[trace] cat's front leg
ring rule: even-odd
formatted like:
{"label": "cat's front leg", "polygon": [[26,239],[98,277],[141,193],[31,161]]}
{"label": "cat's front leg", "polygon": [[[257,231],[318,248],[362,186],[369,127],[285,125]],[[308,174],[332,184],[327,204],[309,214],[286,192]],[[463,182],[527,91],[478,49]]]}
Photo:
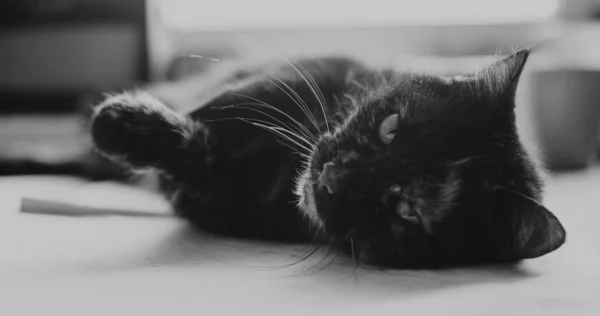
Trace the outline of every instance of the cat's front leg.
{"label": "cat's front leg", "polygon": [[206,138],[206,128],[201,122],[194,122],[169,108],[148,93],[138,91],[112,95],[96,107],[92,118],[91,135],[96,148],[110,158],[127,164],[134,168],[146,168],[153,167],[171,172],[175,172],[191,161],[200,164],[207,159]]}

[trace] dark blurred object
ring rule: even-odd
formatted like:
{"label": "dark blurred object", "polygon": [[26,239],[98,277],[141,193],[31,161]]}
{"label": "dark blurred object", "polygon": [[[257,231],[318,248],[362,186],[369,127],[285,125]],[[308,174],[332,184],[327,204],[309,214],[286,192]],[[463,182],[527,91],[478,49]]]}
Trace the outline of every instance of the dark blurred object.
{"label": "dark blurred object", "polygon": [[28,157],[21,159],[8,159],[0,158],[0,176],[29,175],[67,175],[84,178],[93,181],[102,181],[106,180],[123,181],[127,182],[135,179],[125,169],[90,151],[84,155],[73,156],[69,161],[57,162],[50,162],[42,161]]}
{"label": "dark blurred object", "polygon": [[35,112],[75,112],[79,96],[89,91],[116,89],[122,86],[147,81],[148,57],[146,23],[146,8],[144,0],[5,0],[1,2],[0,19],[0,101],[0,113]]}
{"label": "dark blurred object", "polygon": [[0,27],[3,29],[14,27],[28,26],[47,26],[51,24],[63,25],[68,24],[80,24],[135,21],[143,20],[145,15],[144,6],[145,1],[135,0],[2,0],[2,11],[0,11]]}
{"label": "dark blurred object", "polygon": [[559,17],[565,20],[574,21],[592,20],[596,20],[600,19],[600,0],[562,0],[561,5],[559,11]]}
{"label": "dark blurred object", "polygon": [[77,111],[78,100],[82,97],[78,93],[64,92],[38,92],[33,93],[28,91],[0,91],[0,115],[14,113],[30,114],[41,113],[67,113]]}
{"label": "dark blurred object", "polygon": [[[72,102],[75,112],[71,113],[37,114],[33,110],[25,116],[21,110],[18,114],[0,116],[0,175],[49,174],[55,174],[79,176],[91,180],[118,180],[127,182],[138,181],[124,166],[108,160],[94,150],[88,132],[90,119],[94,106],[100,103],[104,98],[104,91],[90,91],[73,96],[67,101]],[[174,59],[169,69],[173,81],[179,81],[193,75],[205,72],[209,67],[185,67],[187,57]],[[177,98],[182,91],[177,89],[173,91],[168,89],[164,91],[160,89],[156,93],[168,99]],[[27,98],[33,103],[44,100],[41,96],[32,95]],[[166,86],[174,86],[168,82],[147,86],[148,89]],[[60,105],[61,98],[56,96],[56,105]],[[135,86],[122,86],[122,88],[132,88]],[[206,63],[211,67],[216,63]]]}
{"label": "dark blurred object", "polygon": [[123,180],[127,179],[128,175],[123,167],[107,160],[93,150],[87,132],[87,125],[82,114],[67,114],[65,115],[22,115],[0,116],[0,175],[47,174],[58,174],[79,176],[93,180],[118,179]]}
{"label": "dark blurred object", "polygon": [[146,82],[148,78],[148,61],[146,11],[146,0],[2,0],[0,7],[0,175],[33,174],[70,174],[98,180],[110,178],[122,179],[128,176],[120,166],[108,161],[92,150],[87,134],[86,118],[92,104],[97,103],[103,91],[119,89]]}
{"label": "dark blurred object", "polygon": [[538,140],[542,149],[546,165],[553,170],[576,169],[587,167],[595,157],[598,146],[598,132],[600,128],[600,71],[585,69],[553,69],[532,72],[532,103],[533,109],[536,114],[533,118]]}
{"label": "dark blurred object", "polygon": [[[556,25],[557,37],[538,51],[539,59],[531,75],[531,106],[534,131],[546,165],[554,171],[586,168],[596,161],[596,153],[600,145],[600,46],[597,40],[600,36],[600,22],[584,16],[577,18],[573,16],[561,19]],[[565,8],[575,11],[593,13],[600,9],[600,0],[563,2]]]}

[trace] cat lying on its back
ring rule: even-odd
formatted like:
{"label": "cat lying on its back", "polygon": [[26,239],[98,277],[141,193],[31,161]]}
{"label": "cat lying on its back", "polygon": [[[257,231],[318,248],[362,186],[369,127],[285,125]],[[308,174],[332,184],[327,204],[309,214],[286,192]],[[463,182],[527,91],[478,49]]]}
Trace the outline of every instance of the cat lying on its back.
{"label": "cat lying on its back", "polygon": [[197,107],[185,113],[175,111],[145,92],[128,92],[111,96],[98,106],[93,117],[92,135],[97,148],[106,155],[135,168],[154,168],[159,172],[164,190],[177,214],[203,229],[232,236],[290,241],[308,241],[317,238],[354,255],[356,259],[369,264],[402,268],[420,268],[495,262],[510,262],[542,256],[560,247],[565,240],[565,231],[556,217],[541,204],[542,184],[535,166],[519,140],[515,124],[515,90],[530,51],[521,50],[476,73],[462,77],[448,78],[373,70],[351,59],[325,58],[266,64],[261,67],[238,68],[225,77],[216,76],[213,83],[195,87],[203,97],[198,99]]}

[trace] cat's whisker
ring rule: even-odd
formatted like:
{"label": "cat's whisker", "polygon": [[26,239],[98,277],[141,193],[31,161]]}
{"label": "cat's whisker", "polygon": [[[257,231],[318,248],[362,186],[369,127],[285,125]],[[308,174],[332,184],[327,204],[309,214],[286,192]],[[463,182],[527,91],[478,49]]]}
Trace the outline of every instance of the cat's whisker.
{"label": "cat's whisker", "polygon": [[208,60],[212,62],[219,63],[220,61],[220,59],[210,57],[206,56],[191,54],[192,55],[188,55],[188,57],[193,58]]}
{"label": "cat's whisker", "polygon": [[306,83],[311,91],[315,96],[323,112],[325,122],[326,122],[327,131],[330,132],[330,130],[329,125],[327,121],[327,114],[326,114],[324,101],[320,100],[315,88],[306,77],[304,73],[299,70],[291,61],[284,57],[276,51],[271,51],[283,60],[293,68],[300,76]]}
{"label": "cat's whisker", "polygon": [[[322,265],[332,254],[336,249],[334,247],[328,246],[329,250],[315,263],[306,269],[306,274],[308,274],[316,272],[325,268],[326,267],[331,264],[331,261],[327,264],[323,266]],[[310,255],[303,257],[302,261],[300,261],[297,263],[304,261],[313,256],[316,252],[317,251],[311,251]],[[318,249],[323,248],[321,244],[318,248]]]}
{"label": "cat's whisker", "polygon": [[356,267],[356,258],[355,254],[354,241],[352,237],[351,236],[350,241],[352,257],[355,267]]}
{"label": "cat's whisker", "polygon": [[[320,129],[316,120],[305,101],[288,85],[280,79],[271,74],[271,77],[276,80],[286,88],[287,90],[281,87],[281,86],[274,82],[266,76],[254,71],[247,69],[247,70],[255,75],[260,77],[272,84],[290,98],[303,112],[320,133]],[[220,60],[200,55],[189,55],[188,57],[200,59],[205,60],[209,60],[215,62],[220,62]],[[257,99],[251,98],[258,102],[262,102]],[[234,92],[229,94],[235,94]],[[302,124],[298,124],[303,126],[305,128]]]}
{"label": "cat's whisker", "polygon": [[318,229],[315,232],[311,242],[310,245],[309,245],[301,250],[300,253],[304,252],[308,250],[310,252],[306,255],[304,255],[299,258],[301,259],[299,259],[289,265],[294,265],[299,263],[307,259],[315,253],[321,248],[323,244],[319,245],[316,245],[316,242],[322,230],[323,226],[324,225],[320,225]]}
{"label": "cat's whisker", "polygon": [[[300,141],[302,141],[305,145],[306,146],[303,146],[307,148],[307,152],[311,152],[309,148],[313,147],[314,145],[304,137],[288,129],[283,126],[279,126],[271,122],[255,119],[250,119],[256,121],[262,124],[268,123],[271,127],[276,129],[279,130],[284,131],[289,134],[295,137]],[[248,109],[254,110],[259,112],[261,111],[254,109],[250,108]],[[246,118],[249,119],[251,118]]]}
{"label": "cat's whisker", "polygon": [[306,154],[304,154],[296,150],[295,151],[290,154],[294,154],[300,156],[301,158],[308,159],[311,157]]}
{"label": "cat's whisker", "polygon": [[[291,127],[287,125],[280,120],[268,114],[263,111],[250,107],[243,107],[243,105],[256,105],[253,103],[239,103],[241,104],[231,105],[228,107],[234,107],[243,108],[260,113],[268,117],[281,124],[280,126],[277,125],[272,122],[267,122],[272,124],[274,124],[272,125],[286,130],[287,132],[292,134],[300,140],[307,144],[309,147],[313,147],[313,143],[308,140],[307,138],[302,135],[301,136],[301,131],[296,130],[292,131],[293,130],[288,130],[287,127]],[[298,134],[294,133],[294,131],[299,133]],[[266,122],[268,121],[263,121]]]}
{"label": "cat's whisker", "polygon": [[316,82],[310,73],[300,64],[298,64],[298,66],[305,74],[313,85],[317,92],[317,97],[319,100],[319,104],[321,108],[323,115],[326,127],[327,127],[327,131],[330,132],[330,128],[329,124],[328,117],[325,110],[326,102],[325,98],[321,90]]}
{"label": "cat's whisker", "polygon": [[263,129],[268,130],[281,137],[285,139],[294,145],[306,150],[308,150],[307,149],[291,138],[280,132],[277,129],[273,127],[263,125],[259,123],[250,123],[258,127],[265,128]]}
{"label": "cat's whisker", "polygon": [[[312,77],[314,85],[307,78],[304,73],[299,70],[291,61],[275,50],[268,48],[264,45],[257,45],[264,51],[272,53],[292,67],[300,76],[305,82],[308,86],[311,91],[315,96],[323,112],[324,118],[328,132],[330,132],[330,128],[329,126],[325,109],[326,106],[324,96],[323,99],[319,98],[323,95]],[[296,101],[296,103],[305,113],[313,123],[320,133],[320,129],[317,122],[309,108],[299,95],[290,87],[282,81],[276,77],[272,76],[272,77],[280,82],[285,86],[300,99],[306,108],[306,112]],[[252,38],[247,34],[234,30],[228,29],[227,31],[233,34],[252,40],[253,45],[257,43],[256,39]],[[281,88],[269,80],[273,84],[286,94],[293,99],[290,95]],[[318,89],[319,93],[316,93]],[[312,116],[312,119],[309,117]]]}
{"label": "cat's whisker", "polygon": [[357,277],[356,273],[357,267],[357,260],[355,252],[354,241],[353,237],[351,237],[350,240],[351,251],[352,255],[353,267],[353,271],[355,280],[357,281]]}
{"label": "cat's whisker", "polygon": [[337,261],[338,258],[342,252],[339,249],[331,248],[331,250],[316,266],[315,264],[315,267],[322,263],[323,262],[332,254],[334,250],[337,250],[332,259],[323,266],[316,271],[322,271],[324,270]]}
{"label": "cat's whisker", "polygon": [[318,123],[315,118],[310,109],[304,100],[299,96],[297,92],[284,82],[280,79],[272,75],[270,76],[276,80],[286,88],[287,90],[281,87],[281,86],[274,82],[266,76],[252,71],[249,71],[254,74],[261,77],[273,85],[289,97],[302,111],[320,133],[320,129]]}
{"label": "cat's whisker", "polygon": [[320,244],[310,250],[307,254],[302,256],[298,259],[290,263],[284,264],[283,267],[290,267],[298,264],[302,262],[303,262],[311,257],[321,249],[326,244]]}
{"label": "cat's whisker", "polygon": [[274,106],[261,100],[254,98],[250,96],[238,93],[228,93],[230,94],[248,98],[259,103],[268,108],[278,112],[288,118],[300,127],[306,134],[306,136],[310,137],[311,139],[316,141],[316,138],[312,132],[305,127],[305,126],[290,115],[281,110]]}
{"label": "cat's whisker", "polygon": [[275,139],[277,142],[287,147],[292,150],[292,153],[296,153],[302,155],[298,150],[298,149],[293,147],[289,144],[288,144],[281,140],[277,139]]}
{"label": "cat's whisker", "polygon": [[[269,126],[263,125],[264,124],[272,124],[272,123],[256,119],[243,118],[239,117],[229,117],[231,118],[208,119],[204,122],[215,122],[231,120],[241,120],[256,126],[264,129],[271,132],[277,136],[279,136],[291,142],[302,149],[307,151],[309,154],[311,150],[299,144],[288,136],[276,130],[273,130],[273,128],[278,128],[279,130],[283,130],[297,137],[297,135],[292,132],[280,127],[275,125]],[[285,143],[285,145],[290,149],[295,152],[299,148],[294,148]],[[251,122],[250,120],[259,121],[263,124]],[[257,126],[258,125],[262,125],[263,126]]]}
{"label": "cat's whisker", "polygon": [[[256,72],[249,70],[252,73],[265,79],[289,97],[300,108],[315,127],[320,132],[319,124],[306,103],[292,88],[280,79],[272,75],[270,76],[289,90],[287,91],[267,77]],[[293,67],[307,84],[312,92],[317,98],[317,100],[323,112],[326,125],[329,133],[329,126],[325,112],[325,101],[323,97],[322,101],[316,91],[317,89],[322,97],[323,95],[315,82],[316,89],[307,79],[302,72],[299,71],[291,62],[276,51],[267,48],[263,46],[261,49],[273,53],[283,60],[288,64]],[[220,60],[199,55],[190,55],[190,57],[204,59],[208,59],[214,62],[219,62]],[[248,35],[243,33],[232,30],[227,30],[231,33],[245,37],[249,37]],[[288,93],[291,92],[294,96],[294,97]]]}
{"label": "cat's whisker", "polygon": [[297,92],[284,82],[279,79],[280,78],[272,77],[277,80],[283,85],[299,100],[301,104],[300,104],[296,102],[296,103],[301,109],[305,114],[310,121],[312,122],[316,129],[320,132],[320,128],[317,121],[315,117],[306,103],[298,94]]}
{"label": "cat's whisker", "polygon": [[258,99],[243,94],[237,93],[228,93],[230,94],[248,98],[259,103],[261,105],[273,110],[283,115],[289,119],[293,122],[303,131],[303,135],[307,137],[310,141],[316,142],[317,140],[315,136],[302,124],[295,119],[293,117],[272,105]]}
{"label": "cat's whisker", "polygon": [[[268,122],[254,119],[238,118],[241,120],[249,123],[255,126],[260,127],[273,133],[289,141],[300,148],[310,152],[309,148],[301,144],[287,135],[282,132],[286,132],[292,135],[297,137],[297,135],[285,129],[278,126],[272,125],[270,126],[265,124],[271,124]],[[259,122],[252,122],[257,121]]]}
{"label": "cat's whisker", "polygon": [[288,144],[279,139],[275,139],[277,142],[291,149],[293,151],[289,154],[292,155],[296,155],[305,160],[310,159],[310,156],[299,151],[298,149],[294,148]]}
{"label": "cat's whisker", "polygon": [[[320,250],[322,247],[327,245],[327,243],[321,243],[315,246],[316,241],[317,242],[318,238],[324,227],[322,223],[315,233],[312,241],[310,247],[304,249],[311,249],[307,254],[302,256],[298,259],[293,262],[285,265],[288,266],[292,266],[300,263],[305,261],[311,257]],[[312,273],[315,268],[322,264],[325,260],[331,256],[331,255],[336,249],[332,247],[329,247],[329,251],[316,263],[307,269],[307,273]],[[338,249],[338,251],[332,260],[324,266],[318,270],[321,270],[327,267],[333,263],[337,258],[341,252]]]}
{"label": "cat's whisker", "polygon": [[[279,126],[271,122],[254,118],[232,117],[225,117],[227,118],[210,119],[206,119],[205,122],[215,122],[231,120],[240,120],[244,121],[248,123],[253,123],[249,121],[254,121],[258,122],[262,124],[269,124],[269,127],[275,128],[279,130],[283,130],[292,135],[299,138],[306,142],[307,140],[302,138],[302,137],[287,129],[285,127]],[[310,146],[313,146],[313,144],[309,142]]]}
{"label": "cat's whisker", "polygon": [[326,104],[326,101],[324,95],[321,90],[313,76],[310,74],[302,64],[297,64],[298,68],[302,71],[304,72],[308,79],[314,86],[316,90],[317,94],[317,97],[321,100],[323,104]]}

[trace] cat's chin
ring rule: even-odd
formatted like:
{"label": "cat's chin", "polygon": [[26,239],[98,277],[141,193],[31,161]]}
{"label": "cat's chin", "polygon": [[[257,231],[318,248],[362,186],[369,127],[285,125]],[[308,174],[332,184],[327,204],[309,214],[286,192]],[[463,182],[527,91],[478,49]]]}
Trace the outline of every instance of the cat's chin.
{"label": "cat's chin", "polygon": [[314,191],[310,179],[309,172],[305,172],[298,178],[295,193],[298,197],[298,206],[301,212],[310,220],[315,224],[321,224],[322,220],[319,215],[316,204],[315,200]]}

